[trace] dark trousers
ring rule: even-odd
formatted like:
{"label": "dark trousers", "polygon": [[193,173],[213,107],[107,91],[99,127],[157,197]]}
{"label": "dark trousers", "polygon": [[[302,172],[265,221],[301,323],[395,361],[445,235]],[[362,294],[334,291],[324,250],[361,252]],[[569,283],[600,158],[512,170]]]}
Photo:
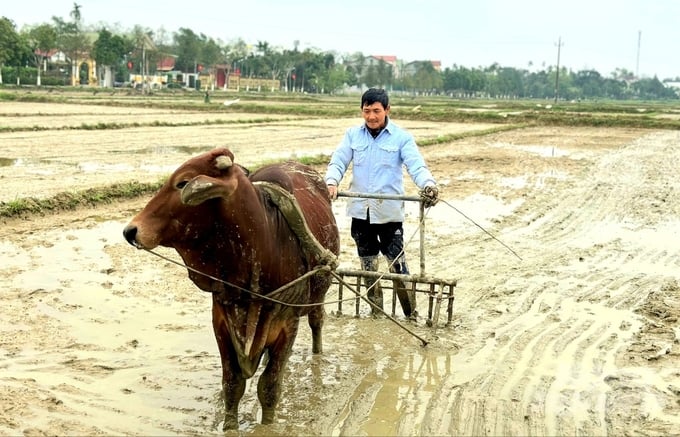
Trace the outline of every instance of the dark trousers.
{"label": "dark trousers", "polygon": [[403,251],[404,246],[403,231],[403,227],[401,222],[392,222],[380,224],[371,224],[368,220],[353,218],[351,225],[351,235],[355,242],[357,247],[357,252],[360,258],[376,256],[382,253],[390,262],[397,260],[393,265],[394,273],[409,274]]}

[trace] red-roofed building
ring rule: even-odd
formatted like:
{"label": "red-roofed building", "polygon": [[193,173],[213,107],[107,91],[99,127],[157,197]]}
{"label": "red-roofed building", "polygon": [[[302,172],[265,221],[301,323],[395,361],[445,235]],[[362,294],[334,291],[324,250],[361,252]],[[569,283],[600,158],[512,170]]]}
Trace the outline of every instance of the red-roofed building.
{"label": "red-roofed building", "polygon": [[397,57],[392,55],[372,55],[371,57],[379,61],[383,61],[390,65],[391,65],[396,68],[397,64]]}
{"label": "red-roofed building", "polygon": [[35,50],[35,54],[39,55],[44,57],[47,63],[59,64],[63,64],[69,61],[64,52],[56,49],[50,49],[49,51],[43,52],[39,50]]}
{"label": "red-roofed building", "polygon": [[157,63],[157,71],[160,72],[166,72],[173,71],[175,67],[175,57],[173,56],[168,56],[161,58]]}
{"label": "red-roofed building", "polygon": [[366,58],[365,65],[368,66],[378,66],[382,62],[388,65],[391,69],[392,73],[392,77],[397,78],[399,77],[399,71],[398,64],[399,62],[396,56],[390,55],[372,55]]}
{"label": "red-roofed building", "polygon": [[[407,75],[415,73],[417,63],[421,61],[413,62],[406,64],[395,56],[391,55],[372,55],[366,59],[366,65],[371,66],[377,66],[381,61],[392,67],[392,76],[396,79],[400,78],[403,73]],[[437,60],[432,61],[422,61],[423,62],[430,62],[435,70],[436,71],[441,72],[441,61]]]}

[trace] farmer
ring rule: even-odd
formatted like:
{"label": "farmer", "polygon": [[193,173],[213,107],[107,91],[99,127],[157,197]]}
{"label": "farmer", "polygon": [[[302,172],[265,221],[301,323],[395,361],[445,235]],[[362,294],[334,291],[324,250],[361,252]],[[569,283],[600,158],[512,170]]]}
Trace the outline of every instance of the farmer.
{"label": "farmer", "polygon": [[[394,124],[389,117],[390,108],[388,95],[384,89],[370,88],[361,96],[361,109],[365,124],[349,128],[331,157],[325,177],[331,199],[336,200],[339,185],[349,166],[353,162],[352,179],[350,185],[350,192],[378,194],[401,195],[405,194],[402,166],[405,166],[411,178],[420,190],[420,195],[427,209],[438,202],[438,191],[436,182],[425,162],[412,135]],[[409,274],[404,252],[403,223],[405,217],[403,200],[352,198],[348,201],[347,212],[351,219],[351,235],[355,242],[362,270],[377,272],[379,265],[379,253],[385,255],[391,273]],[[393,283],[405,316],[413,319],[417,318],[415,292],[411,290],[410,284],[396,279]],[[374,279],[365,278],[368,299],[382,310],[383,298],[380,283]]]}

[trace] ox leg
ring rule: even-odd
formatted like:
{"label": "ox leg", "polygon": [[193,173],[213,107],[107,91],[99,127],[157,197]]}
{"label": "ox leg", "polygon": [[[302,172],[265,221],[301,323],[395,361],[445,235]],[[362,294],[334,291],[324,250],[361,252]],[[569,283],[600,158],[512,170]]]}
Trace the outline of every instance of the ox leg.
{"label": "ox leg", "polygon": [[[312,335],[312,352],[315,354],[323,353],[322,331],[325,318],[325,310],[323,305],[318,305],[313,307],[308,314],[308,322]],[[318,275],[310,279],[311,301],[314,302],[324,303],[325,295],[331,284],[330,276],[318,276]]]}
{"label": "ox leg", "polygon": [[320,305],[313,308],[308,315],[308,323],[311,330],[312,336],[312,352],[315,354],[319,354],[323,352],[322,331],[324,320],[325,315],[325,311],[323,306]]}
{"label": "ox leg", "polygon": [[269,424],[273,423],[275,415],[276,407],[280,399],[283,372],[290,356],[297,333],[299,323],[299,319],[289,321],[287,328],[282,329],[278,339],[269,349],[269,360],[258,382],[258,398],[262,407],[262,424]]}
{"label": "ox leg", "polygon": [[227,368],[228,364],[223,361],[223,385],[222,383],[225,408],[225,416],[223,430],[237,429],[239,424],[238,415],[238,407],[241,399],[245,391],[246,384],[246,380],[231,368]]}
{"label": "ox leg", "polygon": [[239,424],[238,417],[238,409],[239,403],[245,391],[246,385],[246,380],[241,374],[237,366],[238,361],[227,328],[224,311],[220,304],[214,300],[213,307],[213,327],[220,355],[222,367],[222,382],[223,396],[225,408],[225,417],[223,426],[223,430],[237,429]]}

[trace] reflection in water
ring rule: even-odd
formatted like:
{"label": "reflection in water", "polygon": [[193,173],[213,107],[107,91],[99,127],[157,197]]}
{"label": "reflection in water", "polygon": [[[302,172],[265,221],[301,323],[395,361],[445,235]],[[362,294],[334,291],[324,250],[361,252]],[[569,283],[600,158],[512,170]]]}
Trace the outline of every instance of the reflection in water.
{"label": "reflection in water", "polygon": [[[125,224],[90,215],[72,228],[55,228],[46,232],[25,234],[18,241],[0,241],[0,254],[6,261],[0,268],[0,286],[18,296],[22,310],[6,314],[13,334],[28,338],[13,345],[13,352],[0,358],[0,368],[5,369],[0,384],[22,385],[30,383],[36,398],[52,397],[69,408],[32,420],[35,426],[49,430],[49,421],[87,417],[87,425],[109,434],[170,435],[218,433],[224,412],[220,390],[221,367],[210,323],[210,299],[193,286],[181,268],[163,263],[126,244],[120,232]],[[324,334],[324,354],[317,356],[310,352],[310,335],[306,320],[301,321],[300,334],[293,351],[276,424],[264,426],[257,423],[262,411],[255,391],[260,373],[249,381],[240,409],[241,424],[239,433],[251,435],[355,434],[383,435],[408,434],[419,430],[439,386],[452,374],[452,357],[457,352],[432,344],[424,350],[386,320],[329,315]],[[318,411],[336,413],[319,416]]]}
{"label": "reflection in water", "polygon": [[[219,396],[220,366],[215,343],[210,326],[210,299],[195,290],[181,272],[157,263],[130,247],[123,260],[109,256],[107,248],[113,245],[126,245],[120,231],[125,224],[95,217],[87,220],[87,228],[62,229],[22,236],[22,244],[0,241],[0,256],[7,260],[0,268],[0,287],[16,296],[16,305],[25,305],[25,311],[4,313],[2,319],[13,326],[14,335],[22,340],[12,343],[13,352],[0,354],[0,385],[23,386],[22,393],[55,400],[57,406],[48,414],[30,419],[37,429],[51,429],[49,422],[57,420],[71,421],[73,414],[88,418],[89,429],[72,429],[73,434],[94,434],[94,428],[106,434],[167,435],[184,434],[187,427],[202,435],[215,429],[215,411],[220,411],[214,397]],[[178,275],[186,287],[168,289],[172,275]],[[133,419],[152,417],[154,421]]]}
{"label": "reflection in water", "polygon": [[[439,391],[444,380],[452,374],[452,352],[429,349],[421,349],[404,356],[388,355],[377,363],[375,372],[366,375],[355,391],[358,395],[351,400],[337,426],[333,431],[333,435],[396,435],[411,434],[415,428],[419,428],[428,411],[428,407],[435,392]],[[394,360],[398,360],[399,364],[395,364]]]}

